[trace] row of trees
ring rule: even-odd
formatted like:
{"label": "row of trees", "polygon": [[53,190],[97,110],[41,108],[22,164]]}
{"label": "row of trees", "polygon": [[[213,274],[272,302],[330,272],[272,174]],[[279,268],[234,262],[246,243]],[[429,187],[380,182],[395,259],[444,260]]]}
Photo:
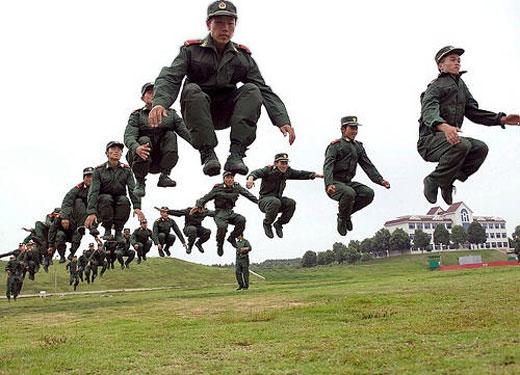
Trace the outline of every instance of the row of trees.
{"label": "row of trees", "polygon": [[[468,244],[478,244],[485,243],[487,239],[485,230],[479,222],[473,221],[469,226],[467,232],[461,225],[454,225],[452,228],[451,233],[446,229],[444,225],[437,225],[433,234],[433,243],[437,245],[442,245],[448,247],[452,245],[456,248],[460,248],[461,245]],[[431,240],[430,235],[417,228],[414,233],[413,246],[414,250],[432,250],[429,246]]]}

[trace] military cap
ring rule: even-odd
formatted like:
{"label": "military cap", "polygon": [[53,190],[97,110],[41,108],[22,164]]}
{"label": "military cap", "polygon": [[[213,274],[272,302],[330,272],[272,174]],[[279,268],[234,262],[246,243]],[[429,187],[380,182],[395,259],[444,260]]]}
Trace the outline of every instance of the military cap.
{"label": "military cap", "polygon": [[166,206],[162,206],[160,209],[160,211],[169,211],[169,208]]}
{"label": "military cap", "polygon": [[230,171],[225,171],[223,174],[223,178],[227,177],[228,176],[235,176],[235,173],[234,173]]}
{"label": "military cap", "polygon": [[83,169],[83,176],[90,175],[92,175],[94,171],[94,168],[92,167],[88,167]]}
{"label": "military cap", "polygon": [[126,232],[130,232],[130,228],[124,228],[124,230],[122,231]]}
{"label": "military cap", "polygon": [[140,223],[143,224],[147,224],[147,219],[143,219]]}
{"label": "military cap", "polygon": [[457,48],[453,46],[445,46],[438,51],[435,56],[435,60],[437,64],[446,56],[453,53],[458,55],[461,56],[465,51],[465,50],[461,48]]}
{"label": "military cap", "polygon": [[228,1],[215,1],[208,6],[207,13],[207,20],[213,17],[218,16],[229,16],[237,18],[237,11],[235,6],[232,2]]}
{"label": "military cap", "polygon": [[59,213],[61,211],[61,207],[56,207],[55,209],[54,207],[53,213]]}
{"label": "military cap", "polygon": [[278,153],[275,155],[274,162],[281,161],[289,161],[287,153]]}
{"label": "military cap", "polygon": [[362,124],[359,124],[358,121],[357,116],[345,116],[341,118],[341,125],[342,127],[347,126],[362,126]]}
{"label": "military cap", "polygon": [[22,242],[21,243],[20,242],[18,246],[23,246],[26,244]]}
{"label": "military cap", "polygon": [[124,144],[120,142],[116,141],[110,141],[106,146],[106,151],[108,151],[108,149],[114,146],[120,147],[122,151],[124,148]]}
{"label": "military cap", "polygon": [[27,242],[26,245],[26,246],[30,246],[34,245],[34,242],[31,240]]}
{"label": "military cap", "polygon": [[154,84],[149,82],[147,83],[146,83],[142,86],[141,91],[141,97],[143,97],[147,90],[151,88],[153,89],[154,85]]}
{"label": "military cap", "polygon": [[94,243],[89,243],[88,247],[89,246],[90,247],[94,247]]}

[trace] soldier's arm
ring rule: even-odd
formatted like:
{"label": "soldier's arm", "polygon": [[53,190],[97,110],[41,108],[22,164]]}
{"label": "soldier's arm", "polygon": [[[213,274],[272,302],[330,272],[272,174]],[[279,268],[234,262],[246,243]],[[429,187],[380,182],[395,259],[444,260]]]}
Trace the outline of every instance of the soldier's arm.
{"label": "soldier's arm", "polygon": [[440,116],[440,97],[441,95],[439,86],[434,82],[428,86],[428,87],[421,97],[421,116],[423,123],[434,131],[435,131],[437,126],[447,122]]}
{"label": "soldier's arm", "polygon": [[134,230],[131,235],[130,238],[130,243],[132,246],[136,244],[138,242],[136,236],[136,231],[138,230]]}
{"label": "soldier's arm", "polygon": [[137,110],[132,113],[129,118],[128,123],[125,129],[124,136],[124,144],[130,151],[134,152],[140,144],[138,143],[139,133],[139,111]]}
{"label": "soldier's arm", "polygon": [[173,219],[172,222],[172,227],[175,233],[183,245],[187,243],[186,242],[182,232],[175,221]]}
{"label": "soldier's arm", "polygon": [[247,190],[247,189],[243,187],[239,184],[237,184],[237,186],[239,194],[240,194],[248,199],[254,203],[258,204],[258,198]]}
{"label": "soldier's arm", "polygon": [[168,213],[168,215],[170,215],[178,217],[186,216],[189,213],[185,210],[169,210]]}
{"label": "soldier's arm", "polygon": [[327,147],[325,154],[325,158],[323,167],[324,181],[326,187],[333,184],[333,175],[334,165],[336,161],[337,153],[336,147],[332,144]]}
{"label": "soldier's arm", "polygon": [[51,226],[50,226],[48,234],[48,241],[47,241],[49,246],[55,246],[55,244],[56,236],[59,225],[59,220],[57,219],[55,219]]}
{"label": "soldier's arm", "polygon": [[60,212],[60,215],[63,219],[70,220],[70,218],[74,204],[79,192],[79,188],[73,187],[65,196],[63,199]]}
{"label": "soldier's arm", "polygon": [[218,188],[216,187],[214,187],[210,192],[201,198],[197,200],[195,206],[198,207],[204,207],[206,204],[208,202],[215,198],[217,191],[218,193]]}
{"label": "soldier's arm", "polygon": [[163,67],[159,75],[154,84],[154,93],[153,106],[160,105],[166,109],[174,103],[178,96],[182,82],[187,73],[189,57],[189,53],[186,47],[182,46],[180,52],[176,58],[175,58],[170,67]]}
{"label": "soldier's arm", "polygon": [[285,106],[281,99],[279,98],[265,82],[254,59],[248,54],[247,55],[249,66],[245,82],[243,83],[254,83],[259,89],[261,93],[264,105],[271,121],[275,126],[280,127],[286,124],[290,124],[290,120]]}
{"label": "soldier's arm", "polygon": [[506,126],[501,123],[501,118],[507,114],[501,112],[497,113],[485,110],[479,108],[478,102],[474,99],[466,85],[463,82],[466,93],[467,101],[465,107],[465,116],[470,120],[475,123],[480,124],[487,126],[501,126],[504,130]]}
{"label": "soldier's arm", "polygon": [[364,148],[361,144],[358,144],[358,162],[359,164],[368,176],[370,180],[379,185],[383,185],[384,178],[381,175],[368,157]]}
{"label": "soldier's arm", "polygon": [[97,203],[100,190],[101,181],[100,180],[100,173],[97,167],[94,171],[91,185],[90,185],[88,194],[87,199],[87,215],[93,214],[97,214]]}
{"label": "soldier's arm", "polygon": [[252,176],[253,180],[261,179],[267,176],[270,168],[266,166],[266,167],[261,168],[254,170],[248,175],[247,179],[251,178]]}
{"label": "soldier's arm", "polygon": [[154,222],[152,234],[152,240],[156,246],[157,245],[159,244],[159,237],[158,239],[159,231],[159,227],[157,223],[158,222]]}
{"label": "soldier's arm", "polygon": [[173,129],[174,132],[176,133],[189,144],[192,145],[191,136],[183,120],[177,113],[175,110],[171,110],[170,116],[172,117]]}
{"label": "soldier's arm", "polygon": [[215,211],[210,210],[206,210],[203,213],[205,218],[206,217],[215,217],[216,213]]}
{"label": "soldier's arm", "polygon": [[141,198],[139,197],[134,194],[135,184],[135,180],[132,172],[129,167],[126,167],[127,175],[127,179],[126,183],[131,202],[132,202],[133,209],[141,209]]}
{"label": "soldier's arm", "polygon": [[288,179],[297,180],[308,180],[315,179],[316,175],[316,173],[314,172],[302,170],[298,170],[290,168],[288,171],[289,172]]}

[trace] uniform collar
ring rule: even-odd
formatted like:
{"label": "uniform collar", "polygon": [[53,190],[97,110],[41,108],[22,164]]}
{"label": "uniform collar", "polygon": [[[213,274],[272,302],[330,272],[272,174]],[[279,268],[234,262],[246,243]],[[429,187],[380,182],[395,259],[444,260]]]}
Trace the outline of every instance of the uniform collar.
{"label": "uniform collar", "polygon": [[346,137],[342,137],[342,139],[349,143],[350,143],[354,144],[355,142],[355,140],[352,140]]}
{"label": "uniform collar", "polygon": [[[217,49],[210,34],[208,34],[203,40],[202,44],[201,42],[201,47],[205,47],[210,48],[217,52]],[[226,46],[226,47],[223,52],[223,54],[227,53],[229,51],[236,52],[234,53],[238,52],[238,50],[235,45],[231,40]]]}
{"label": "uniform collar", "polygon": [[[105,169],[107,170],[111,168],[111,166],[108,160],[106,163],[105,161]],[[121,167],[121,164],[123,163],[119,162],[118,163],[117,168]]]}
{"label": "uniform collar", "polygon": [[462,75],[467,73],[467,71],[465,70],[461,71],[460,71],[458,76],[454,76],[449,73],[443,72],[439,73],[438,77],[440,78],[441,77],[450,76],[458,78],[462,76]]}

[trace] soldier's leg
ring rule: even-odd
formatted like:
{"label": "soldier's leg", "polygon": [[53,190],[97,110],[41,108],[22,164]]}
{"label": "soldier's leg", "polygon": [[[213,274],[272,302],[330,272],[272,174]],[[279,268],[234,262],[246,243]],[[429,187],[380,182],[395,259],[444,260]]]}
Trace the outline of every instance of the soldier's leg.
{"label": "soldier's leg", "polygon": [[12,282],[13,276],[8,276],[7,278],[6,293],[6,297],[10,300],[12,294],[15,294],[12,292],[13,286],[13,280]]}
{"label": "soldier's leg", "polygon": [[98,197],[98,203],[97,207],[98,217],[98,221],[102,222],[102,225],[105,230],[104,239],[108,239],[108,236],[111,232],[112,227],[114,219],[114,206],[115,202],[113,197],[109,194],[100,194]]}
{"label": "soldier's leg", "polygon": [[104,260],[101,265],[102,267],[100,272],[100,276],[104,276],[103,275],[105,272],[108,266],[108,262],[105,260]]}
{"label": "soldier's leg", "polygon": [[471,145],[470,149],[466,157],[462,166],[459,171],[456,175],[455,178],[461,181],[466,181],[468,177],[475,173],[480,167],[485,160],[487,156],[489,150],[487,145],[483,142],[479,140],[467,137],[464,138],[469,141]]}
{"label": "soldier's leg", "polygon": [[198,231],[196,226],[190,225],[188,225],[183,228],[183,232],[186,236],[188,240],[188,247],[192,247],[197,237]]}
{"label": "soldier's leg", "polygon": [[339,202],[338,203],[338,216],[346,219],[350,217],[354,205],[356,193],[354,189],[346,184],[340,182],[334,181],[334,185],[336,186],[336,192],[329,197]]}
{"label": "soldier's leg", "polygon": [[241,264],[239,260],[238,259],[235,265],[235,272],[236,278],[238,285],[239,289],[243,289],[244,288],[243,283],[242,272],[241,268]]}
{"label": "soldier's leg", "polygon": [[75,278],[74,277],[74,276],[71,272],[69,275],[69,286],[72,286],[73,283]]}
{"label": "soldier's leg", "polygon": [[97,262],[93,262],[91,266],[92,275],[91,282],[94,282],[98,275],[98,266],[99,266]]}
{"label": "soldier's leg", "polygon": [[42,247],[46,249],[48,248],[48,232],[49,228],[44,223],[40,221],[36,221],[35,224],[34,232],[34,236],[33,240],[36,242],[40,242]]}
{"label": "soldier's leg", "polygon": [[281,202],[281,206],[280,210],[282,213],[280,217],[277,221],[278,224],[284,225],[288,223],[290,221],[294,214],[296,206],[296,202],[292,199],[287,197],[282,197]]}
{"label": "soldier's leg", "polygon": [[77,274],[75,274],[74,277],[74,291],[76,290],[77,286],[78,286],[80,281],[79,282],[79,278]]}
{"label": "soldier's leg", "polygon": [[82,234],[74,230],[73,235],[72,233],[70,252],[69,256],[68,257],[70,261],[76,253],[80,245],[82,237],[83,237]]}
{"label": "soldier's leg", "polygon": [[[167,235],[164,233],[159,233],[158,236],[158,241],[160,245],[163,245],[163,249],[164,249],[166,241]],[[158,249],[160,257],[164,257],[164,251],[160,249],[159,250]]]}
{"label": "soldier's leg", "polygon": [[247,289],[249,288],[249,260],[245,259],[247,260],[244,260],[243,268],[243,272],[244,288]]}
{"label": "soldier's leg", "polygon": [[119,233],[123,230],[125,224],[128,220],[130,216],[131,206],[129,199],[126,196],[122,195],[114,197],[115,202],[113,222],[116,233],[116,240],[118,240],[117,235]]}
{"label": "soldier's leg", "polygon": [[124,268],[123,250],[119,249],[118,248],[115,252],[116,257],[122,268]]}
{"label": "soldier's leg", "polygon": [[142,243],[138,242],[135,245],[137,256],[137,262],[138,264],[142,262],[141,261],[143,257],[144,246]]}
{"label": "soldier's leg", "polygon": [[197,84],[191,83],[185,84],[181,96],[181,108],[182,116],[190,133],[193,147],[199,150],[206,148],[213,149],[218,143],[211,114],[211,99]]}
{"label": "soldier's leg", "polygon": [[148,240],[144,245],[143,254],[142,253],[143,260],[146,260],[147,253],[150,251],[153,244],[152,240]]}
{"label": "soldier's leg", "polygon": [[[85,277],[88,285],[89,283],[90,285],[91,279],[91,266],[87,265],[85,268]],[[93,279],[92,280],[93,282]]]}
{"label": "soldier's leg", "polygon": [[351,182],[349,185],[355,190],[356,194],[354,203],[351,214],[356,212],[370,204],[373,200],[374,196],[374,190],[369,187],[360,183],[356,182]]}
{"label": "soldier's leg", "polygon": [[230,234],[228,240],[229,241],[236,244],[236,241],[232,241],[230,240],[235,240],[238,236],[244,232],[246,224],[246,218],[240,214],[234,213],[231,217],[229,221],[230,224],[234,225],[234,229],[233,230]]}
{"label": "soldier's leg", "polygon": [[128,255],[126,262],[125,261],[125,265],[128,269],[129,264],[132,262],[136,255],[136,252],[134,250],[130,249],[127,252],[127,257]]}
{"label": "soldier's leg", "polygon": [[227,214],[224,212],[219,212],[214,216],[214,221],[217,227],[216,239],[217,245],[217,252],[219,256],[223,256],[223,245],[225,237],[227,230],[228,223],[227,218]]}
{"label": "soldier's leg", "polygon": [[159,180],[157,185],[160,187],[172,187],[176,186],[176,182],[169,177],[171,171],[176,165],[179,159],[178,152],[177,138],[176,134],[172,131],[167,131],[163,136],[160,141],[159,151],[160,159],[159,163],[160,173]]}
{"label": "soldier's leg", "polygon": [[[133,152],[129,152],[126,157],[132,160],[128,160],[133,172],[137,182],[144,183],[146,177],[149,172],[150,165],[152,160],[150,157],[145,160],[140,157],[137,153]],[[140,136],[137,141],[141,145],[148,144],[152,150],[152,143],[150,138],[146,136]]]}
{"label": "soldier's leg", "polygon": [[170,234],[167,235],[165,244],[164,251],[166,254],[166,255],[170,256],[171,254],[169,249],[174,243],[176,239],[176,236],[170,233]]}
{"label": "soldier's leg", "polygon": [[197,229],[197,235],[199,238],[197,242],[200,244],[202,244],[208,241],[211,235],[211,230],[202,226],[199,226]]}
{"label": "soldier's leg", "polygon": [[282,204],[281,200],[275,197],[264,197],[260,199],[258,205],[260,210],[266,214],[264,218],[263,223],[268,225],[272,225],[280,211]]}
{"label": "soldier's leg", "polygon": [[258,86],[252,83],[246,83],[237,90],[232,100],[233,111],[229,122],[231,127],[230,140],[231,138],[230,155],[225,165],[225,169],[240,174],[247,174],[248,170],[247,166],[243,163],[243,159],[246,155],[247,147],[253,143],[256,137],[257,122],[261,114],[262,97]]}

